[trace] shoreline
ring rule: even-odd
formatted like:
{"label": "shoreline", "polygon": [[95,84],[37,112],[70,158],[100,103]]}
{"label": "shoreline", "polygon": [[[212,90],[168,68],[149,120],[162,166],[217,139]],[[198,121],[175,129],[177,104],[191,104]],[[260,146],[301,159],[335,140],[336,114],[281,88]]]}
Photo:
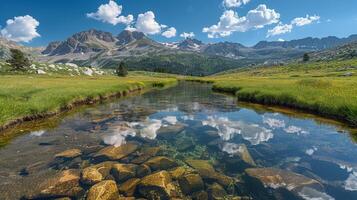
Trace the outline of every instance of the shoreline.
{"label": "shoreline", "polygon": [[145,90],[149,91],[153,89],[162,89],[176,85],[177,81],[177,79],[175,83],[168,82],[152,83],[149,87],[145,85],[133,85],[134,89],[128,89],[120,91],[113,93],[109,93],[104,95],[100,95],[93,97],[88,97],[80,99],[76,99],[73,101],[65,105],[60,107],[54,111],[47,111],[42,113],[24,116],[7,122],[1,125],[0,126],[0,134],[6,130],[13,128],[22,124],[26,122],[36,121],[41,120],[59,115],[70,111],[81,106],[88,105],[92,105],[111,99],[119,99],[127,96],[131,94]]}
{"label": "shoreline", "polygon": [[240,94],[238,93],[242,88],[238,87],[234,87],[230,88],[219,87],[213,84],[212,90],[219,93],[223,93],[232,95],[236,97],[238,101],[242,102],[253,103],[266,106],[277,106],[285,108],[290,109],[296,110],[300,112],[307,112],[305,113],[316,115],[323,118],[335,120],[342,123],[351,128],[356,128],[357,126],[356,122],[346,119],[346,116],[330,113],[323,112],[321,106],[314,107],[310,107],[302,105],[299,105],[298,101],[295,98],[291,97],[288,98],[289,101],[283,101],[277,96],[262,95],[259,99],[255,97],[260,93],[244,93]]}
{"label": "shoreline", "polygon": [[351,128],[357,128],[357,122],[350,120],[346,119],[346,116],[339,115],[331,113],[322,112],[322,106],[317,106],[317,108],[313,107],[310,107],[302,105],[297,105],[300,103],[292,97],[288,98],[289,101],[283,101],[277,96],[261,95],[259,99],[255,97],[260,93],[245,93],[239,94],[238,92],[244,88],[235,86],[229,87],[221,87],[217,85],[215,81],[211,80],[191,79],[187,79],[184,81],[194,82],[204,84],[212,84],[212,91],[224,94],[232,95],[236,97],[238,102],[254,103],[265,106],[275,106],[295,110],[301,112],[305,112],[308,114],[312,114],[324,118],[328,119],[335,120],[342,123]]}

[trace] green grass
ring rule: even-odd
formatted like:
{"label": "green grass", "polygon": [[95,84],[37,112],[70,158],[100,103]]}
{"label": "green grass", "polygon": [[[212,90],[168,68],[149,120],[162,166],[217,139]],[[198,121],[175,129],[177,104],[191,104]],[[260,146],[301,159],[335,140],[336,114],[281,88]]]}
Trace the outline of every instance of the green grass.
{"label": "green grass", "polygon": [[[346,61],[306,63],[295,63],[287,66],[265,67],[232,71],[213,76],[202,78],[198,80],[214,82],[213,89],[217,91],[232,93],[236,95],[240,101],[244,101],[269,105],[276,105],[299,109],[307,111],[346,122],[352,126],[357,126],[357,60],[350,60]],[[344,74],[352,72],[353,76],[343,76]]]}
{"label": "green grass", "polygon": [[94,77],[82,76],[71,77],[69,76],[25,75],[6,75],[0,76],[0,126],[8,122],[26,116],[41,114],[48,112],[56,112],[73,102],[81,100],[97,98],[101,96],[105,96],[120,92],[126,92],[140,87],[149,89],[156,86],[163,87],[177,83],[175,78],[162,78],[166,75],[156,74],[156,77],[140,75],[135,74],[125,78],[121,78],[113,76],[98,76]]}

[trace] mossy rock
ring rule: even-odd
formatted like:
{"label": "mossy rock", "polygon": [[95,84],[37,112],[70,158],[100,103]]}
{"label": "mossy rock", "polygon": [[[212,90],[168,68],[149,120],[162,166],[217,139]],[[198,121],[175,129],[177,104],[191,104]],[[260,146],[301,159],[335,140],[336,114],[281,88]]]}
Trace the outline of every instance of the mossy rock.
{"label": "mossy rock", "polygon": [[96,184],[89,189],[86,200],[117,200],[119,197],[118,189],[115,181],[111,180],[106,180]]}

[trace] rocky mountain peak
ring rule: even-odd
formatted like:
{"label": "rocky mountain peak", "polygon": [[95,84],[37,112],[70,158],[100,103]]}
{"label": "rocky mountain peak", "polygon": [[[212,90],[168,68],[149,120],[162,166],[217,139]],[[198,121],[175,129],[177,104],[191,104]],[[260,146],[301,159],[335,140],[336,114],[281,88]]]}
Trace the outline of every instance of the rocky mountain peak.
{"label": "rocky mountain peak", "polygon": [[140,40],[146,38],[147,38],[144,33],[136,31],[123,30],[116,38],[118,39],[117,45],[125,45],[130,43],[134,41]]}
{"label": "rocky mountain peak", "polygon": [[178,44],[178,48],[182,50],[188,50],[199,51],[204,44],[202,41],[192,38],[187,38]]}

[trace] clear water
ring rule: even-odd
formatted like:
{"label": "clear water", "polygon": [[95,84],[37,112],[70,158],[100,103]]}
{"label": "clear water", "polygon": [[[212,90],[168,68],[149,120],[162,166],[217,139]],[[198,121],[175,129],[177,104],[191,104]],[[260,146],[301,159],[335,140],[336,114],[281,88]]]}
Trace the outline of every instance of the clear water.
{"label": "clear water", "polygon": [[[216,170],[232,177],[243,177],[245,168],[253,166],[232,164],[231,160],[235,157],[240,150],[240,145],[245,144],[257,167],[268,167],[277,168],[300,174],[318,181],[323,185],[323,189],[300,191],[299,196],[308,199],[357,199],[357,146],[349,133],[342,128],[331,124],[321,123],[313,118],[300,117],[269,111],[257,110],[237,104],[234,97],[213,93],[209,85],[194,83],[181,83],[176,87],[160,91],[155,91],[83,109],[57,120],[55,125],[36,125],[36,128],[24,131],[5,146],[0,149],[0,199],[18,199],[32,190],[44,180],[53,174],[60,168],[81,168],[83,163],[90,158],[90,154],[107,145],[120,145],[130,140],[147,141],[152,145],[162,146],[168,156],[178,160],[189,158],[211,160],[215,165]],[[68,166],[59,166],[54,164],[54,155],[65,150],[79,147],[83,152],[83,156]],[[169,127],[178,124],[183,125],[184,129],[178,136],[165,140],[157,137],[157,132],[160,127]],[[241,190],[240,195],[254,197],[254,183],[243,182],[240,186]],[[190,150],[178,150],[179,142],[188,138],[195,143]],[[129,125],[132,129],[124,133],[117,128],[125,124]],[[265,185],[268,193],[274,191],[274,185]],[[218,135],[212,143],[211,137],[212,133]]]}

